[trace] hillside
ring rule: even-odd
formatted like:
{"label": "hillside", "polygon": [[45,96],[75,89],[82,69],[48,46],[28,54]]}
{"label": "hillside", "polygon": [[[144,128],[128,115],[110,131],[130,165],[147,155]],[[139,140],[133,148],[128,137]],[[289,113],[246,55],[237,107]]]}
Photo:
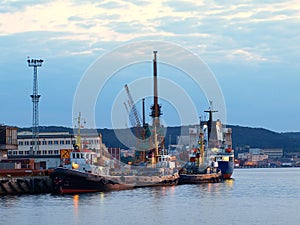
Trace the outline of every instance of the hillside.
{"label": "hillside", "polygon": [[[226,127],[232,128],[232,133],[233,147],[240,147],[249,146],[252,148],[282,148],[286,151],[300,151],[300,132],[295,132],[279,133],[271,131],[266,129],[260,128],[255,128],[245,127],[233,125],[229,125]],[[108,147],[117,147],[126,148],[118,139],[115,134],[114,130],[105,128],[103,129],[98,129],[98,133],[102,133],[103,141]],[[188,130],[189,126],[184,126],[182,127],[168,127],[166,132],[166,136],[165,145],[168,146],[170,140],[172,144],[176,144],[178,136],[183,135],[183,136],[188,135]],[[73,132],[72,128],[53,126],[40,126],[40,132]],[[124,129],[119,129],[118,134],[127,138],[127,131]],[[19,131],[30,131],[32,128],[19,128]],[[129,143],[134,147],[134,140],[130,140],[130,138],[128,138]],[[86,132],[89,132],[89,130],[82,130]]]}

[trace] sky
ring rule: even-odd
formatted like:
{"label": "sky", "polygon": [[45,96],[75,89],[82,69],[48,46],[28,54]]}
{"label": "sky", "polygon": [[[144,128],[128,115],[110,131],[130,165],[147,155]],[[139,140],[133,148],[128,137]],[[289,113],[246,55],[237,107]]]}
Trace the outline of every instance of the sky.
{"label": "sky", "polygon": [[[0,1],[0,101],[1,105],[0,116],[0,123],[21,127],[32,126],[32,103],[30,97],[32,93],[33,71],[27,64],[27,57],[45,60],[43,66],[38,69],[38,85],[41,96],[39,104],[39,122],[41,126],[51,125],[72,127],[77,113],[74,109],[74,101],[78,88],[91,67],[113,52],[142,41],[157,41],[179,46],[200,59],[208,68],[220,87],[226,109],[226,124],[265,128],[277,132],[300,131],[299,105],[300,85],[300,28],[300,0],[290,1],[277,0],[271,1],[246,0],[232,1],[188,0],[180,1],[172,0],[84,1],[75,0],[55,1],[40,0],[30,1]],[[100,128],[112,128],[112,109],[119,95],[126,96],[123,88],[126,83],[134,83],[141,75],[145,80],[152,75],[152,65],[153,53],[149,47],[149,62],[134,62],[130,65],[124,65],[112,74],[101,74],[101,67],[97,75],[109,77],[97,97],[97,101],[94,106],[96,126]],[[190,75],[173,65],[159,61],[167,53],[158,49],[158,75],[170,84],[174,81],[194,103],[197,116],[201,116],[209,106],[205,90],[201,90],[190,81]],[[180,117],[176,111],[179,101],[174,104],[167,99],[161,99],[163,114],[162,118],[168,126],[181,124]],[[128,122],[125,108],[118,107],[120,117],[125,118],[122,122],[125,127]],[[141,97],[132,84],[129,91],[136,97],[139,110]],[[146,99],[147,116],[152,99],[147,94]],[[107,64],[115,64],[120,58],[110,60]],[[174,85],[169,89],[176,96],[177,92]],[[123,105],[121,99],[118,104]],[[193,117],[196,125],[197,119]]]}

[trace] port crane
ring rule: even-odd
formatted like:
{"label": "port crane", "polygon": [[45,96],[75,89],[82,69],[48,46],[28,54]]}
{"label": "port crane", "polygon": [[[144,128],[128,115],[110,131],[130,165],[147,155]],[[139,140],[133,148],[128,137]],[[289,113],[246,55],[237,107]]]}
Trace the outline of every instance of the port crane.
{"label": "port crane", "polygon": [[145,121],[145,99],[142,99],[142,111],[143,117],[142,115],[142,120],[141,122],[141,117],[137,109],[129,89],[127,83],[124,87],[126,91],[128,99],[127,105],[124,101],[124,105],[127,113],[128,113],[130,122],[132,126],[135,130],[135,135],[138,140],[137,147],[139,151],[139,156],[135,163],[143,161],[147,160],[146,159],[146,151],[149,150],[149,144],[146,143],[146,138],[150,136],[151,134],[150,129],[149,131],[149,126]]}

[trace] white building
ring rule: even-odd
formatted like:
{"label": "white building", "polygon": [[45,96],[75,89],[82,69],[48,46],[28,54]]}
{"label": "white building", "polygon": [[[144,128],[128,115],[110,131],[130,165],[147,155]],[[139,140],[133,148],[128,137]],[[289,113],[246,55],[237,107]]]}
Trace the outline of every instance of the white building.
{"label": "white building", "polygon": [[281,148],[276,148],[272,149],[263,149],[264,154],[266,154],[270,157],[268,158],[279,158],[283,157],[283,149]]}
{"label": "white building", "polygon": [[[61,150],[69,149],[72,150],[73,146],[76,142],[76,136],[67,132],[55,132],[39,133],[38,149],[37,152],[33,152],[33,145],[32,132],[24,131],[26,132],[18,132],[17,141],[18,139],[18,149],[14,150],[9,150],[7,154],[8,154],[8,158],[34,158],[36,163],[39,163],[42,168],[56,167],[60,165],[61,161]],[[105,144],[102,144],[101,137],[97,134],[82,134],[81,137],[82,148],[92,150],[96,152],[100,157],[100,149],[105,148]]]}

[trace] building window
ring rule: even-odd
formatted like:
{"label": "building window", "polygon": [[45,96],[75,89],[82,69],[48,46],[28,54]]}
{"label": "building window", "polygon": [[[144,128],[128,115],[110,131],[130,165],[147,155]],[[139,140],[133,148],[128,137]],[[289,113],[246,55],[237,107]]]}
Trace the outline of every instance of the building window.
{"label": "building window", "polygon": [[72,140],[72,145],[76,144],[76,141],[74,140]]}
{"label": "building window", "polygon": [[58,145],[58,141],[56,139],[54,142],[54,145]]}
{"label": "building window", "polygon": [[18,144],[19,145],[23,145],[24,144],[23,141],[19,141]]}
{"label": "building window", "polygon": [[48,141],[48,145],[53,145],[53,141]]}
{"label": "building window", "polygon": [[43,150],[43,155],[47,155],[47,151],[45,150]]}
{"label": "building window", "polygon": [[49,154],[52,155],[53,154],[53,150],[49,150]]}
{"label": "building window", "polygon": [[58,150],[54,150],[54,154],[57,155],[59,154],[59,151]]}
{"label": "building window", "polygon": [[66,145],[70,145],[71,144],[70,140],[66,140]]}
{"label": "building window", "polygon": [[37,152],[37,155],[41,155],[41,151],[39,149]]}
{"label": "building window", "polygon": [[25,155],[29,155],[29,151],[25,151]]}
{"label": "building window", "polygon": [[60,140],[60,145],[64,145],[65,143],[64,144],[65,141],[64,140]]}
{"label": "building window", "polygon": [[23,151],[19,151],[19,155],[23,155]]}
{"label": "building window", "polygon": [[47,141],[43,140],[45,141],[42,141],[42,145],[47,145]]}

